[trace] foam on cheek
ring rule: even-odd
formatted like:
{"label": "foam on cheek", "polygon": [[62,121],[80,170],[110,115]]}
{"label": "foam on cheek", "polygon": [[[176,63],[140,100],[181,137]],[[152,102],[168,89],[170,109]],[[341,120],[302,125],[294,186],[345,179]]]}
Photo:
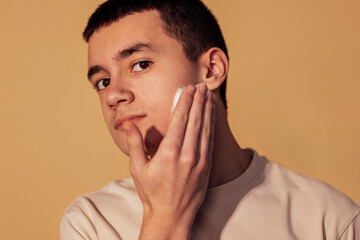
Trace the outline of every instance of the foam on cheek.
{"label": "foam on cheek", "polygon": [[183,88],[178,88],[176,92],[173,100],[173,104],[171,110],[171,115],[176,106],[178,102],[181,95],[181,94],[185,88],[186,87],[181,87]]}

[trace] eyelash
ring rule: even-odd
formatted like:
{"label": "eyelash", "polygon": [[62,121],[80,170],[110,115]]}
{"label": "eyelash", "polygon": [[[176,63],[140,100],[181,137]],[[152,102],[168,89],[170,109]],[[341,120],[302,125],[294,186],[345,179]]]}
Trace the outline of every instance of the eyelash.
{"label": "eyelash", "polygon": [[105,80],[109,80],[110,82],[110,78],[102,78],[98,80],[97,80],[94,85],[95,90],[100,91],[106,88],[110,83],[108,85],[101,89],[99,87],[100,82]]}
{"label": "eyelash", "polygon": [[[145,70],[150,67],[150,66],[154,63],[148,60],[141,60],[143,61],[139,61],[133,64],[131,68],[131,72],[140,72]],[[140,64],[142,63],[146,63],[148,64],[145,69],[140,70],[138,71],[134,71],[134,69],[136,65]]]}
{"label": "eyelash", "polygon": [[[139,61],[133,64],[131,68],[131,72],[140,72],[145,70],[150,67],[153,63],[153,62],[146,60],[142,60],[144,61]],[[111,81],[110,80],[110,78],[102,78],[98,80],[97,80],[94,85],[95,90],[100,91],[106,88],[110,83],[109,83],[105,86],[103,87],[105,88],[100,89],[99,85],[102,81],[107,80]],[[135,67],[138,64],[142,64],[140,63],[145,63],[147,64],[145,68],[141,70],[137,71],[133,71]]]}

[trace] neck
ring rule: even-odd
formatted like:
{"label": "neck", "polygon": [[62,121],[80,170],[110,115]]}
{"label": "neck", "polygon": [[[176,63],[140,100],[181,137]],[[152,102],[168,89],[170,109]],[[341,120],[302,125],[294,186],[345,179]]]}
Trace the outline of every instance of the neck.
{"label": "neck", "polygon": [[212,158],[212,168],[210,174],[209,184],[209,188],[215,187],[229,182],[235,179],[245,172],[250,164],[251,160],[251,156],[239,146],[230,129],[227,119],[227,115],[224,107],[222,102],[216,101],[216,111],[214,144]]}

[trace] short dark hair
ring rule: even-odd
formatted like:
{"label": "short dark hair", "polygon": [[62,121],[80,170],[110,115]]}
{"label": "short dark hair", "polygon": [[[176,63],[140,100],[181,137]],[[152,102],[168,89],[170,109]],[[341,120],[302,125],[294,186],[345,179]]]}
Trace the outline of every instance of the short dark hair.
{"label": "short dark hair", "polygon": [[[109,25],[123,17],[136,12],[140,12],[150,10],[157,10],[165,24],[165,31],[169,36],[178,40],[182,45],[184,52],[188,59],[194,62],[197,61],[200,55],[212,47],[218,47],[224,52],[229,60],[229,58],[226,45],[220,28],[215,17],[207,7],[199,0],[108,0],[99,6],[91,16],[83,33],[84,40],[88,42],[93,33],[103,27]],[[227,110],[226,91],[226,79],[220,87],[220,96]]]}

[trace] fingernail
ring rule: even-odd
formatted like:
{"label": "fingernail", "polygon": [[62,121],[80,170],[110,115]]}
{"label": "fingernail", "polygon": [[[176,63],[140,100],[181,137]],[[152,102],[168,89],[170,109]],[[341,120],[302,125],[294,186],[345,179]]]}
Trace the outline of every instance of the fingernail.
{"label": "fingernail", "polygon": [[173,104],[170,111],[170,117],[172,113],[176,106],[181,94],[183,91],[185,87],[181,87],[183,88],[178,88],[176,92],[173,100]]}
{"label": "fingernail", "polygon": [[207,88],[206,95],[207,97],[209,95],[211,91],[208,89]]}
{"label": "fingernail", "polygon": [[201,83],[197,85],[197,87],[202,94],[205,94],[207,90],[207,87],[205,83]]}
{"label": "fingernail", "polygon": [[212,96],[212,92],[208,90],[207,93],[207,99],[210,103],[211,102],[213,97]]}
{"label": "fingernail", "polygon": [[193,85],[191,85],[187,88],[187,92],[191,95],[194,95],[196,89],[195,88]]}

